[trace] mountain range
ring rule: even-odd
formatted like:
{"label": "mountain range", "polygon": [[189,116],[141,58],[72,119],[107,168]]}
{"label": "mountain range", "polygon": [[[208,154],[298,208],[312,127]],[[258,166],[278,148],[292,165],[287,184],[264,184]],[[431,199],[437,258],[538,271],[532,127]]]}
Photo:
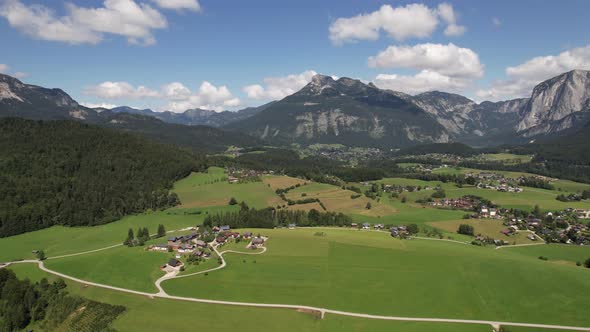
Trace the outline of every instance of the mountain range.
{"label": "mountain range", "polygon": [[46,120],[53,119],[72,119],[128,131],[133,131],[165,141],[196,149],[207,137],[215,139],[216,148],[226,145],[244,145],[261,143],[275,145],[325,143],[338,143],[354,146],[396,148],[428,143],[461,142],[476,146],[495,145],[506,143],[520,143],[572,133],[584,127],[590,120],[590,71],[573,70],[540,83],[534,88],[530,97],[497,102],[475,102],[461,95],[437,91],[427,92],[412,96],[404,93],[381,89],[372,84],[344,77],[336,80],[329,76],[317,75],[299,91],[278,101],[234,112],[217,112],[193,108],[182,113],[160,112],[123,107],[109,109],[93,109],[82,106],[61,89],[48,89],[23,83],[17,79],[6,75],[0,75],[0,117],[12,116]]}

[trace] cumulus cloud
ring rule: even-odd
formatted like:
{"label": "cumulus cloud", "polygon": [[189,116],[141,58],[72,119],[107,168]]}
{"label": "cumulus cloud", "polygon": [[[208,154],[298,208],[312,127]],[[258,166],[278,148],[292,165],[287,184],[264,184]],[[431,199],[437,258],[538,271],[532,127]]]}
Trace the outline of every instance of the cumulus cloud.
{"label": "cumulus cloud", "polygon": [[261,100],[278,100],[296,92],[309,83],[313,76],[317,74],[314,70],[308,70],[298,74],[293,74],[281,77],[268,77],[263,79],[264,85],[257,84],[249,85],[243,88],[243,90],[249,98]]}
{"label": "cumulus cloud", "polygon": [[519,97],[525,97],[530,95],[533,88],[540,82],[565,72],[576,69],[590,70],[590,45],[583,47],[570,49],[557,55],[541,56],[533,58],[517,66],[506,68],[507,79],[493,82],[489,88],[480,90],[476,93],[479,98],[493,100],[498,100]]}
{"label": "cumulus cloud", "polygon": [[501,26],[502,25],[502,21],[498,18],[497,17],[493,17],[492,20],[492,24],[497,27]]}
{"label": "cumulus cloud", "polygon": [[377,75],[373,83],[379,88],[399,91],[410,94],[415,94],[430,91],[437,90],[449,92],[462,92],[471,82],[471,80],[462,78],[450,77],[434,71],[427,70],[423,70],[414,75],[381,74]]}
{"label": "cumulus cloud", "polygon": [[98,103],[82,102],[81,105],[90,108],[100,108],[111,109],[117,107],[118,105],[107,103]]}
{"label": "cumulus cloud", "polygon": [[12,76],[16,77],[14,78],[22,79],[30,77],[30,74],[23,72],[15,72],[11,74],[13,75]]}
{"label": "cumulus cloud", "polygon": [[0,73],[13,76],[14,77],[20,79],[26,78],[30,76],[28,73],[20,72],[11,72],[10,68],[11,67],[6,64],[1,64],[0,62]]}
{"label": "cumulus cloud", "polygon": [[199,108],[218,111],[222,111],[227,108],[236,107],[240,105],[241,101],[237,98],[233,96],[229,89],[225,86],[216,86],[205,80],[196,91],[192,91],[181,83],[177,82],[170,83],[163,86],[158,90],[151,89],[144,86],[140,86],[136,87],[127,82],[113,82],[107,81],[94,86],[86,87],[85,94],[109,100],[118,99],[153,99],[165,102],[158,110],[167,110],[175,112],[183,112],[188,109]]}
{"label": "cumulus cloud", "polygon": [[370,57],[368,61],[369,66],[375,68],[410,68],[420,70],[427,70],[440,73],[447,76],[469,78],[477,78],[483,76],[484,71],[484,67],[480,62],[478,54],[467,48],[462,48],[450,43],[446,45],[427,43],[413,46],[390,46],[386,49],[375,56]]}
{"label": "cumulus cloud", "polygon": [[[0,6],[0,16],[4,17],[12,27],[36,39],[63,42],[74,44],[97,44],[101,42],[106,34],[124,36],[130,44],[153,45],[156,41],[152,31],[167,28],[167,20],[158,10],[145,3],[137,3],[133,0],[104,0],[102,7],[82,7],[72,3],[67,3],[65,7],[67,14],[59,17],[52,9],[40,4],[25,5],[19,0],[4,0]],[[171,1],[159,0],[157,4],[164,8],[189,9],[194,8],[195,1],[169,0]]]}
{"label": "cumulus cloud", "polygon": [[447,36],[458,36],[463,35],[466,30],[466,27],[457,24],[456,14],[453,7],[447,3],[443,3],[438,6],[438,14],[447,25],[443,33]]}
{"label": "cumulus cloud", "polygon": [[84,90],[86,94],[105,99],[131,99],[154,98],[160,97],[160,93],[156,91],[143,86],[134,87],[134,86],[127,82],[115,82],[107,81],[94,86],[88,87]]}
{"label": "cumulus cloud", "polygon": [[200,11],[201,9],[199,2],[196,0],[151,0],[155,3],[160,7],[165,9],[182,10]]}
{"label": "cumulus cloud", "polygon": [[456,14],[453,8],[450,4],[444,3],[435,8],[430,8],[422,4],[409,4],[405,6],[395,8],[389,5],[384,5],[377,10],[367,14],[361,14],[353,17],[336,19],[329,27],[329,36],[333,43],[339,44],[361,40],[378,40],[381,30],[385,31],[391,38],[400,41],[410,38],[422,38],[429,37],[436,29],[441,19],[448,25],[443,33],[448,36],[457,36],[463,34],[467,28],[457,24]]}

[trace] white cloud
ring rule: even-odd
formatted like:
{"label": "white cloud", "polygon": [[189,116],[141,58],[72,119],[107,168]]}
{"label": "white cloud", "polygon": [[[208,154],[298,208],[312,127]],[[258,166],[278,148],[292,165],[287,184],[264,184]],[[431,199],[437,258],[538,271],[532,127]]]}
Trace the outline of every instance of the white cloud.
{"label": "white cloud", "polygon": [[197,12],[201,10],[200,3],[196,0],[151,0],[155,3],[160,7],[165,9],[182,10],[189,10]]}
{"label": "white cloud", "polygon": [[127,82],[115,82],[107,81],[94,86],[92,86],[85,89],[86,94],[105,99],[131,99],[154,98],[160,97],[160,93],[143,86],[134,87],[134,86]]}
{"label": "white cloud", "polygon": [[465,27],[457,24],[456,14],[452,6],[446,3],[441,4],[436,8],[430,8],[422,4],[409,4],[403,7],[393,7],[389,5],[384,5],[376,11],[347,18],[339,18],[332,23],[329,28],[329,36],[333,43],[339,44],[361,40],[378,40],[381,30],[385,31],[391,38],[400,41],[410,38],[422,38],[429,37],[436,29],[441,19],[448,25],[444,32],[448,36],[455,36],[462,35],[466,29]]}
{"label": "white cloud", "polygon": [[107,103],[98,103],[82,102],[81,105],[90,108],[100,108],[111,109],[117,107],[118,105]]}
{"label": "white cloud", "polygon": [[14,78],[22,79],[30,77],[30,74],[23,72],[15,72],[11,74],[13,75],[12,76],[16,77]]}
{"label": "white cloud", "polygon": [[157,109],[162,111],[167,110],[175,112],[183,112],[188,109],[197,108],[219,111],[229,108],[238,106],[242,103],[238,98],[234,97],[226,86],[216,86],[206,81],[201,84],[197,91],[193,92],[181,83],[177,82],[170,83],[163,86],[158,90],[151,89],[144,86],[140,86],[136,87],[127,82],[113,82],[107,81],[94,86],[86,87],[85,94],[109,100],[118,99],[148,99],[159,100],[165,103]]}
{"label": "white cloud", "polygon": [[250,99],[275,100],[281,99],[296,92],[309,83],[312,77],[318,73],[310,69],[299,74],[293,74],[281,77],[268,77],[263,79],[264,83],[264,86],[257,84],[247,86],[242,89]]}
{"label": "white cloud", "polygon": [[557,55],[541,56],[533,58],[517,66],[506,68],[507,79],[494,82],[489,88],[477,91],[477,96],[481,98],[486,98],[492,100],[529,96],[532,90],[538,83],[568,71],[576,69],[590,70],[590,45],[583,47],[570,49]]}
{"label": "white cloud", "polygon": [[[152,45],[156,42],[152,30],[167,28],[167,20],[160,12],[149,5],[144,3],[137,3],[133,0],[105,0],[102,7],[95,8],[89,7],[81,7],[71,3],[66,4],[67,15],[58,17],[53,10],[41,4],[25,5],[19,0],[4,0],[0,7],[0,16],[4,17],[12,27],[34,38],[42,40],[65,42],[72,44],[99,44],[104,38],[105,34],[125,36],[130,44]],[[162,0],[160,2],[167,3]]]}
{"label": "white cloud", "polygon": [[492,24],[497,27],[501,26],[502,25],[502,21],[498,18],[497,17],[493,17],[492,20]]}
{"label": "white cloud", "polygon": [[457,24],[457,18],[454,9],[449,3],[443,3],[438,5],[438,14],[447,25],[446,29],[444,31],[445,36],[458,36],[463,35],[466,30],[466,27]]}
{"label": "white cloud", "polygon": [[378,74],[373,83],[380,88],[404,92],[410,94],[415,94],[430,91],[437,90],[449,92],[462,92],[470,83],[472,80],[446,76],[437,72],[428,70],[423,70],[414,75]]}
{"label": "white cloud", "polygon": [[369,66],[375,68],[410,68],[418,70],[425,70],[437,72],[446,76],[468,78],[478,78],[484,75],[484,66],[480,63],[478,54],[467,48],[461,48],[451,43],[446,45],[426,43],[413,46],[391,46],[386,49],[375,56],[370,57],[368,61]]}
{"label": "white cloud", "polygon": [[3,64],[0,63],[0,73],[13,76],[14,77],[18,79],[21,79],[26,78],[30,76],[28,73],[20,72],[11,72],[10,70],[10,66]]}

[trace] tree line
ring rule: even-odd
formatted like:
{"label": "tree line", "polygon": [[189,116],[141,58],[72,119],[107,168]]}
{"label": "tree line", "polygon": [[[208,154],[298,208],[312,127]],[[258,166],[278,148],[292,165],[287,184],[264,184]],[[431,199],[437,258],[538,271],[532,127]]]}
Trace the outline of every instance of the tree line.
{"label": "tree line", "polygon": [[352,222],[351,218],[341,213],[327,212],[321,212],[313,208],[309,212],[298,210],[278,210],[274,208],[256,209],[248,207],[245,203],[241,203],[240,211],[234,212],[226,212],[214,214],[210,214],[205,217],[203,224],[204,227],[209,227],[227,225],[234,229],[241,228],[273,228],[279,226],[287,226],[294,223],[298,226],[349,226]]}
{"label": "tree line", "polygon": [[[67,285],[61,278],[51,284],[45,277],[34,284],[27,279],[19,280],[14,272],[8,269],[0,269],[0,331],[20,331],[32,323],[39,323],[44,330],[50,331],[63,326],[65,321],[67,330],[85,332],[113,330],[109,328],[110,323],[126,310],[124,306],[112,305],[91,301],[80,297],[69,295],[66,290]],[[82,311],[77,309],[85,307]],[[72,315],[75,311],[77,315]]]}

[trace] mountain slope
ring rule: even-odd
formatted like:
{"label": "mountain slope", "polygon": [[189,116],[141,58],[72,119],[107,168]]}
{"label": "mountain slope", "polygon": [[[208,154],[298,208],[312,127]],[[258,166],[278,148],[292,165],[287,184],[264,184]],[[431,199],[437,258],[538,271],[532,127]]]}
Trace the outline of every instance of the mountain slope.
{"label": "mountain slope", "polygon": [[372,146],[387,147],[405,146],[425,142],[448,142],[448,135],[444,128],[429,114],[417,106],[371,84],[367,85],[357,80],[342,78],[335,80],[327,76],[317,75],[312,78],[311,82],[299,91],[275,103],[259,113],[243,121],[230,124],[227,128],[238,129],[272,143],[339,143],[354,146]]}
{"label": "mountain slope", "polygon": [[538,84],[534,89],[531,97],[519,114],[521,118],[515,129],[522,135],[526,137],[532,137],[538,135],[544,135],[557,133],[572,128],[579,128],[585,124],[590,118],[590,71],[577,70],[573,70]]}
{"label": "mountain slope", "polygon": [[141,212],[147,209],[157,209],[175,205],[176,197],[168,194],[173,182],[198,169],[199,162],[197,157],[176,148],[151,142],[144,138],[73,121],[36,121],[13,118],[0,119],[0,237],[12,235],[58,225],[78,226],[83,225],[96,225],[110,222],[125,215]]}
{"label": "mountain slope", "polygon": [[[0,74],[0,117],[17,117],[36,120],[74,120],[130,132],[135,132],[160,142],[177,145],[194,151],[205,152],[216,152],[225,150],[230,145],[241,146],[256,145],[259,141],[242,133],[236,133],[204,126],[188,126],[166,123],[150,115],[151,110],[137,110],[129,108],[121,109],[119,113],[103,109],[92,109],[80,105],[61,89],[48,89],[23,83],[17,79],[7,75]],[[235,118],[254,112],[251,110],[245,110]]]}
{"label": "mountain slope", "polygon": [[167,123],[153,117],[136,114],[122,113],[114,113],[109,111],[100,112],[101,118],[97,124],[104,127],[140,134],[153,140],[163,143],[174,145],[192,150],[196,152],[218,152],[223,151],[229,146],[237,146],[242,147],[258,145],[260,141],[248,135],[238,132],[234,132],[206,126],[188,126],[184,125]]}
{"label": "mountain slope", "polygon": [[234,112],[226,111],[220,112],[216,112],[208,110],[196,109],[189,109],[182,113],[176,113],[168,111],[160,112],[156,112],[149,109],[137,109],[125,106],[117,107],[110,110],[115,113],[123,113],[136,114],[153,117],[168,123],[188,125],[204,125],[214,127],[219,127],[227,125],[234,122],[243,120],[263,110],[275,102],[270,102],[270,103],[262,105],[258,107],[251,107]]}

